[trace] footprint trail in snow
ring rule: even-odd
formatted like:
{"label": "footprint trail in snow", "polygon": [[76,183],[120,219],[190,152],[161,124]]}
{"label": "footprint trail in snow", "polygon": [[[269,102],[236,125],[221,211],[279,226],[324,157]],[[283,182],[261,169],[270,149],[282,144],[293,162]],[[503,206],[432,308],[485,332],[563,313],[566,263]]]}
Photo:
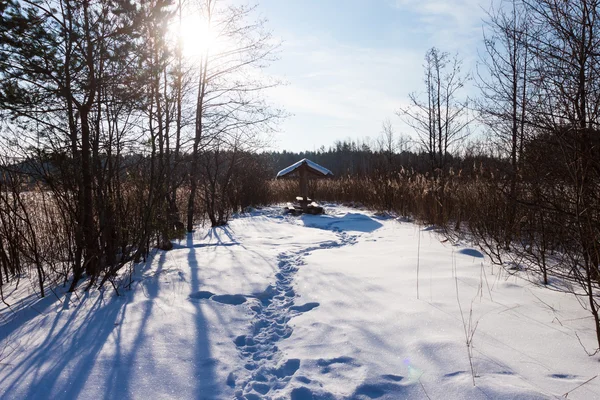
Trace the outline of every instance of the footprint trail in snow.
{"label": "footprint trail in snow", "polygon": [[227,384],[237,389],[234,398],[251,400],[260,399],[269,399],[274,392],[285,387],[300,367],[300,359],[286,359],[277,346],[278,342],[291,336],[293,329],[288,323],[293,317],[318,307],[319,303],[294,304],[297,297],[293,287],[294,276],[300,266],[304,264],[304,257],[316,250],[340,247],[356,243],[357,237],[333,228],[338,236],[338,241],[325,242],[317,246],[309,247],[296,252],[284,252],[278,255],[278,265],[279,271],[275,274],[276,281],[268,286],[265,291],[256,295],[256,299],[250,308],[255,314],[249,333],[236,337],[235,342],[245,363],[244,368],[249,372],[249,376],[237,377],[232,371],[227,380]]}

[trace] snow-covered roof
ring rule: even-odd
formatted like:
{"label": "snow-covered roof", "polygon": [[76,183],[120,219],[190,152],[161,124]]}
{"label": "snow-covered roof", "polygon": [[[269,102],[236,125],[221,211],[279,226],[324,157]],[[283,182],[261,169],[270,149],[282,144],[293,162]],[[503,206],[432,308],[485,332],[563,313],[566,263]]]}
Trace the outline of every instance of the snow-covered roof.
{"label": "snow-covered roof", "polygon": [[282,177],[288,175],[292,173],[303,165],[307,165],[312,173],[319,175],[326,176],[334,175],[330,170],[308,159],[305,158],[301,160],[278,172],[277,178]]}

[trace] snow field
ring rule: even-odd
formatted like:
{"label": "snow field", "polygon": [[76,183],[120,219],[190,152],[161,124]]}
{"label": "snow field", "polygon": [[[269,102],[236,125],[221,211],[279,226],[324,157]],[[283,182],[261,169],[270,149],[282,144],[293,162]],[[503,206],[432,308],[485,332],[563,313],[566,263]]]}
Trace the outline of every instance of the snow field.
{"label": "snow field", "polygon": [[[574,333],[592,348],[594,335],[588,314],[571,295],[540,288],[487,263],[479,251],[467,246],[454,246],[426,227],[341,207],[328,207],[326,216],[283,217],[276,209],[267,209],[234,219],[228,228],[200,229],[169,252],[158,252],[146,265],[138,265],[131,290],[116,296],[112,290],[65,295],[57,288],[57,295],[38,300],[26,282],[7,299],[15,313],[0,305],[0,349],[10,347],[0,355],[0,397],[8,399],[34,398],[273,399],[533,399],[560,397],[600,372],[599,360],[585,355]],[[595,379],[568,394],[570,399],[600,399],[600,379]],[[473,363],[477,378],[473,387],[462,318],[476,328],[473,335]],[[419,296],[417,300],[417,262],[419,266]]]}

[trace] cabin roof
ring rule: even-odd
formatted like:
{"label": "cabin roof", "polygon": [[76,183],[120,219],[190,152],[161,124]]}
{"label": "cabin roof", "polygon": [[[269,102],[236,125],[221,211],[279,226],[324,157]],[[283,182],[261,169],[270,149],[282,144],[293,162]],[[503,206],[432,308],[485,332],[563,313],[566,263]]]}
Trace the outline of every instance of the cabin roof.
{"label": "cabin roof", "polygon": [[303,166],[306,166],[307,170],[315,175],[320,176],[332,176],[333,174],[330,170],[308,159],[305,158],[285,168],[278,172],[277,178],[281,178],[293,174],[297,170]]}

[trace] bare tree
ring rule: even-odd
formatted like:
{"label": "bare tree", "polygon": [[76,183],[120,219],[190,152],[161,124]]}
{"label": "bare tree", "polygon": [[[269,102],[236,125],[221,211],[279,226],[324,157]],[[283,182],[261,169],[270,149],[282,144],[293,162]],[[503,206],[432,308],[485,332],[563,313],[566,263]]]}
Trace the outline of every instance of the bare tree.
{"label": "bare tree", "polygon": [[456,56],[452,57],[447,53],[433,47],[425,54],[424,75],[425,90],[424,94],[411,93],[409,97],[411,105],[401,109],[396,113],[405,120],[418,134],[423,148],[429,155],[432,170],[438,169],[443,170],[451,147],[467,136],[467,128],[471,120],[468,114],[468,100],[460,98],[460,91],[470,77],[462,73],[462,61]]}
{"label": "bare tree", "polygon": [[385,155],[385,157],[390,168],[392,167],[393,163],[394,155],[397,150],[397,144],[393,127],[390,120],[386,119],[382,124],[382,129],[381,136],[377,140],[377,144],[380,152]]}
{"label": "bare tree", "polygon": [[509,207],[503,224],[505,232],[498,237],[503,237],[504,246],[508,247],[514,234],[517,202],[518,179],[527,125],[526,120],[534,88],[530,81],[533,54],[529,48],[529,36],[534,34],[527,12],[519,0],[500,0],[488,13],[484,28],[484,39],[485,53],[480,56],[480,65],[477,76],[477,84],[481,91],[482,99],[476,103],[481,119],[489,129],[500,150],[506,154],[510,160],[509,181],[507,193],[509,200]]}
{"label": "bare tree", "polygon": [[[242,6],[229,6],[218,0],[204,0],[200,5],[199,12],[214,34],[212,41],[221,44],[218,48],[211,48],[212,43],[206,43],[197,67],[198,74],[195,127],[189,174],[190,180],[190,190],[187,209],[187,227],[188,233],[193,230],[198,185],[201,178],[200,168],[202,152],[212,152],[213,156],[223,151],[223,144],[236,143],[231,149],[235,152],[241,150],[239,144],[250,147],[254,146],[249,138],[257,138],[254,134],[248,136],[248,132],[270,132],[275,121],[283,115],[281,111],[270,107],[261,96],[264,90],[279,83],[261,77],[257,72],[268,65],[274,58],[278,45],[264,28],[264,20],[254,20],[253,15],[254,8]],[[244,137],[241,143],[237,140],[231,141],[232,137]]]}
{"label": "bare tree", "polygon": [[600,54],[598,50],[600,39],[600,3],[596,0],[561,1],[557,0],[524,0],[527,10],[532,17],[532,24],[537,27],[536,34],[529,36],[530,47],[536,58],[534,73],[540,91],[532,124],[539,132],[536,140],[543,143],[553,157],[542,166],[549,171],[552,182],[540,192],[540,200],[553,219],[563,219],[562,227],[567,234],[561,249],[569,261],[563,265],[578,284],[588,301],[589,310],[593,316],[596,327],[598,347],[600,351],[600,324],[598,296],[600,289],[600,205],[597,194],[600,187],[600,132],[599,128],[600,106]]}

